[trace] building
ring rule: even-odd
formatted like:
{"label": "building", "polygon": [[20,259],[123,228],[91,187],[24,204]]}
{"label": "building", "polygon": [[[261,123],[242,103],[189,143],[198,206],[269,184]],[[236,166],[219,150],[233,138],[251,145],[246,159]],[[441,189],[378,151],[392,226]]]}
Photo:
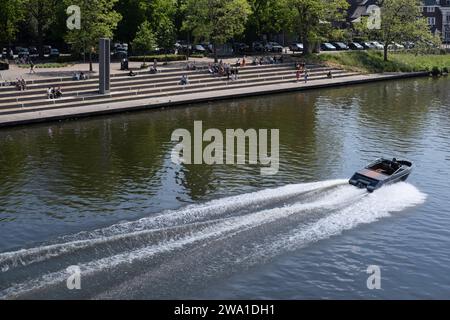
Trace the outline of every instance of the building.
{"label": "building", "polygon": [[[450,43],[450,0],[422,0],[422,4],[421,8],[423,14],[426,18],[432,32],[441,35],[443,43]],[[379,1],[377,0],[348,0],[350,5],[348,12],[348,22],[351,23],[357,22],[364,16],[369,16],[370,6],[377,5]]]}
{"label": "building", "polygon": [[356,23],[360,21],[361,17],[365,17],[369,16],[369,10],[370,6],[376,5],[378,4],[378,0],[348,0],[350,6],[349,6],[348,10],[347,21],[350,23]]}
{"label": "building", "polygon": [[450,0],[422,0],[422,13],[426,18],[432,32],[440,34],[444,43],[450,43]]}

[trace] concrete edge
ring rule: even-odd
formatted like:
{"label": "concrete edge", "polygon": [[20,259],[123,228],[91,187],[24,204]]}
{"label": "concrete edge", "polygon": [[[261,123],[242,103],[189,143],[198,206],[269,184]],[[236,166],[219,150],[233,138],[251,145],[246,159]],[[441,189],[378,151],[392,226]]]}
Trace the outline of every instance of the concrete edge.
{"label": "concrete edge", "polygon": [[[124,107],[120,106],[115,107],[113,103],[109,104],[97,105],[98,110],[84,110],[95,105],[63,109],[65,108],[51,110],[20,113],[17,117],[24,116],[30,116],[23,119],[11,120],[3,119],[9,116],[0,116],[0,128],[10,127],[27,124],[47,122],[82,118],[94,116],[149,109],[153,109],[186,105],[215,101],[225,100],[262,95],[312,90],[316,89],[338,87],[384,81],[428,76],[429,72],[412,72],[414,73],[380,74],[361,75],[361,79],[349,79],[343,78],[333,82],[312,84],[305,86],[270,88],[272,86],[266,86],[252,87],[247,90],[239,89],[244,92],[234,92],[237,90],[225,90],[214,95],[208,95],[204,97],[198,97],[198,94],[193,94],[190,98],[188,93],[185,98],[173,101],[171,100],[160,102],[151,103],[148,101],[133,101],[134,105]],[[43,115],[43,113],[49,113],[63,110],[67,112],[55,115]],[[119,106],[124,102],[118,102]],[[168,94],[167,98],[172,97]]]}

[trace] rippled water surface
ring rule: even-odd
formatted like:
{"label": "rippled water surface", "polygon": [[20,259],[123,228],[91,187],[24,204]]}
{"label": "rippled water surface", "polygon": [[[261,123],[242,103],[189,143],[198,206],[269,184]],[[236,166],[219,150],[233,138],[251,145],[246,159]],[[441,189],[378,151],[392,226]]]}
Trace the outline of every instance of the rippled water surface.
{"label": "rippled water surface", "polygon": [[[214,103],[171,109],[150,111],[0,130],[0,298],[263,298],[286,299],[331,298],[450,298],[450,213],[449,204],[450,144],[450,80],[414,79]],[[280,129],[280,172],[273,176],[261,176],[257,166],[205,165],[179,166],[171,162],[171,133],[178,128],[193,129],[194,120],[202,120],[204,128]],[[390,186],[370,194],[348,185],[346,179],[357,169],[379,156],[407,158],[415,162],[415,170],[407,182]],[[67,266],[79,265],[82,276],[82,290],[69,291],[66,287]],[[378,265],[381,270],[381,290],[367,290],[368,265]]]}

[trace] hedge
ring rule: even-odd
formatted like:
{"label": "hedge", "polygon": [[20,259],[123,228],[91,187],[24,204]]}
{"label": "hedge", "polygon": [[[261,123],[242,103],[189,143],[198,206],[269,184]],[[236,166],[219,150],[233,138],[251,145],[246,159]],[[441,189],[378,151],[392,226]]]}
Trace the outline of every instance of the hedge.
{"label": "hedge", "polygon": [[5,61],[0,60],[0,70],[8,70],[9,68],[9,63]]}
{"label": "hedge", "polygon": [[145,61],[149,62],[155,60],[153,59],[157,59],[159,62],[170,61],[182,61],[186,60],[186,56],[184,55],[180,55],[170,54],[166,55],[162,54],[164,55],[156,55],[136,56],[131,56],[129,57],[129,61],[139,62],[144,61],[145,57]]}
{"label": "hedge", "polygon": [[[62,68],[73,65],[72,63],[54,63],[48,62],[50,63],[39,63],[34,66],[36,68],[42,69],[49,68]],[[30,64],[18,64],[17,66],[20,68],[30,68]]]}

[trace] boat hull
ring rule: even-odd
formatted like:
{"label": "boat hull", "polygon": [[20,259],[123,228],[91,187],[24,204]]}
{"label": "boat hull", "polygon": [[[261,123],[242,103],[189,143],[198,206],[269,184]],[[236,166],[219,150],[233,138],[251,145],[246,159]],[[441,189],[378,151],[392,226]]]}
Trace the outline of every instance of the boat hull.
{"label": "boat hull", "polygon": [[363,169],[355,173],[349,181],[350,184],[358,188],[363,189],[367,189],[367,191],[372,192],[386,185],[393,184],[399,182],[406,181],[410,175],[412,171],[413,166],[411,162],[404,160],[398,162],[399,167],[394,173],[388,174],[381,169],[375,170],[374,168],[380,167],[384,164],[391,163],[391,160],[380,159]]}

